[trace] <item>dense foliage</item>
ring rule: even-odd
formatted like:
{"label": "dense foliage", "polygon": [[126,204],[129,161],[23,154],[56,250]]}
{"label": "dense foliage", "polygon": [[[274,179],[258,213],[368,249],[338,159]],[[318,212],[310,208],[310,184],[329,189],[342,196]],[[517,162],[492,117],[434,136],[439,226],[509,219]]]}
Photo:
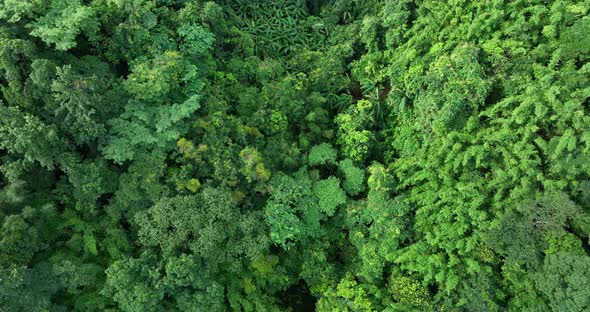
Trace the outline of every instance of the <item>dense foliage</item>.
{"label": "dense foliage", "polygon": [[590,311],[590,0],[392,0],[274,0],[0,0],[0,311],[530,311]]}

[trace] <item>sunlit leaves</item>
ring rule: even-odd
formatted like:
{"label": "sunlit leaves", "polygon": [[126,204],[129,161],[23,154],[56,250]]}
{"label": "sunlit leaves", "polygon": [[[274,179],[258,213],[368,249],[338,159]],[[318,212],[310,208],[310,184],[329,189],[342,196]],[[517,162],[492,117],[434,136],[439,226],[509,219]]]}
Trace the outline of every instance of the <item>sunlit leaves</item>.
{"label": "sunlit leaves", "polygon": [[430,296],[428,290],[415,279],[410,277],[397,274],[391,274],[393,275],[389,278],[388,289],[395,302],[394,307],[399,310],[402,311],[406,309],[414,309],[425,308],[430,305]]}
{"label": "sunlit leaves", "polygon": [[4,0],[0,5],[0,19],[7,19],[10,23],[19,22],[23,18],[30,17],[35,10],[35,9],[39,9],[39,1],[33,0]]}
{"label": "sunlit leaves", "polygon": [[317,209],[310,200],[311,192],[311,182],[305,171],[300,171],[295,177],[291,177],[284,175],[279,175],[273,178],[271,182],[272,187],[271,196],[265,207],[265,219],[270,228],[270,236],[272,240],[287,249],[296,241],[300,239],[305,233],[304,224],[300,218],[300,214],[311,213],[311,211],[307,212],[307,209]]}
{"label": "sunlit leaves", "polygon": [[345,192],[341,189],[339,179],[333,176],[323,180],[313,182],[305,166],[292,176],[281,174],[273,178],[271,182],[271,193],[265,209],[266,220],[270,227],[270,236],[274,242],[280,244],[283,248],[288,249],[295,243],[308,237],[316,237],[323,232],[319,222],[334,215],[338,207],[344,204],[347,199]]}
{"label": "sunlit leaves", "polygon": [[431,64],[428,74],[424,78],[424,84],[426,91],[419,93],[415,102],[422,125],[427,129],[431,128],[438,134],[448,131],[462,128],[471,114],[473,114],[483,102],[488,91],[488,83],[485,79],[483,69],[478,63],[477,57],[478,49],[466,45],[458,47],[450,56],[443,56]]}
{"label": "sunlit leaves", "polygon": [[372,119],[370,112],[372,107],[372,103],[366,100],[358,101],[356,105],[349,108],[346,113],[340,114],[334,119],[338,126],[338,138],[337,142],[341,145],[344,156],[356,161],[364,160],[369,151],[369,148],[373,135],[371,131],[367,130]]}
{"label": "sunlit leaves", "polygon": [[161,55],[157,55],[154,59],[148,61],[135,63],[132,68],[132,72],[125,82],[126,89],[139,100],[164,100],[169,93],[180,84],[184,70],[182,62],[182,57],[180,53],[172,51],[168,51]]}
{"label": "sunlit leaves", "polygon": [[259,152],[255,149],[247,147],[240,152],[240,156],[244,164],[243,172],[249,182],[256,181],[261,181],[263,182],[269,179],[271,174],[269,170],[265,168],[263,160]]}
{"label": "sunlit leaves", "polygon": [[87,6],[82,5],[79,0],[53,0],[47,14],[39,18],[33,25],[33,30],[30,35],[40,37],[45,43],[55,45],[57,50],[67,50],[76,46],[76,37],[82,33],[92,39],[95,35],[98,29],[98,23],[95,18],[93,9]]}
{"label": "sunlit leaves", "polygon": [[[108,158],[120,163],[124,161],[133,159],[137,153],[141,153],[155,149],[165,149],[170,148],[171,144],[180,137],[187,126],[180,123],[200,107],[200,94],[196,93],[201,90],[202,84],[195,73],[196,67],[188,62],[177,52],[167,52],[156,57],[152,60],[135,64],[133,71],[124,83],[128,91],[134,96],[125,107],[125,111],[118,117],[110,120],[111,130],[111,137],[108,144],[104,149],[105,154]],[[181,86],[185,86],[183,90],[179,90]]]}
{"label": "sunlit leaves", "polygon": [[335,212],[338,206],[343,205],[346,201],[346,196],[344,192],[340,187],[340,181],[335,177],[330,177],[324,180],[321,180],[315,183],[313,188],[315,196],[318,198],[318,203],[320,210],[328,216],[332,216]]}
{"label": "sunlit leaves", "polygon": [[352,275],[349,274],[339,282],[337,286],[324,293],[322,298],[318,301],[317,310],[322,312],[333,311],[361,311],[365,312],[372,311],[377,311],[370,300],[366,289],[356,281]]}

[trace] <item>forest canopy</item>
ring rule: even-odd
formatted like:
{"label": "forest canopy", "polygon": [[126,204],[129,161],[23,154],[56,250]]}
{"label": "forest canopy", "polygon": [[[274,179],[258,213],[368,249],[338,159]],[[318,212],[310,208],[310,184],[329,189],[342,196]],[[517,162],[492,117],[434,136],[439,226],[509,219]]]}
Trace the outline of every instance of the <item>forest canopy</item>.
{"label": "forest canopy", "polygon": [[315,0],[215,0],[0,0],[0,311],[114,311],[137,312],[160,311],[590,311],[590,0]]}

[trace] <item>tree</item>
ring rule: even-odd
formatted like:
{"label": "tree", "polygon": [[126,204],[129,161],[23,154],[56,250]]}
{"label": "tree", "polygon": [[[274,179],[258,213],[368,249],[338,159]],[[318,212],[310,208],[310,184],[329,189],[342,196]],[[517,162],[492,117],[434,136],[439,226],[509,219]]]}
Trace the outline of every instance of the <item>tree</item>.
{"label": "tree", "polygon": [[27,0],[23,1],[17,0],[6,0],[0,3],[0,19],[5,19],[9,22],[13,23],[18,22],[23,18],[31,18],[34,12],[39,9],[39,3],[32,0]]}
{"label": "tree", "polygon": [[0,264],[7,267],[11,264],[27,264],[31,259],[41,248],[42,239],[38,228],[31,224],[31,219],[33,219],[36,211],[30,207],[25,207],[21,213],[10,215],[4,218],[0,234]]}
{"label": "tree", "polygon": [[590,306],[590,287],[589,283],[590,279],[589,271],[590,267],[590,258],[586,255],[578,255],[567,253],[557,253],[546,257],[544,261],[543,268],[534,276],[535,286],[540,292],[547,299],[549,307],[554,311],[586,311]]}
{"label": "tree", "polygon": [[67,0],[0,0],[0,311],[279,311],[298,310],[341,311],[588,311],[588,238],[590,234],[590,149],[588,0],[531,1],[335,0],[309,1]]}
{"label": "tree", "polygon": [[338,284],[337,286],[327,291],[318,302],[317,307],[317,311],[377,311],[376,309],[368,297],[367,290],[355,280],[353,276],[348,273]]}
{"label": "tree", "polygon": [[186,24],[182,24],[178,29],[178,32],[182,40],[180,47],[181,52],[186,55],[192,57],[202,57],[206,55],[209,49],[213,44],[215,39],[212,33],[208,31],[201,26],[190,23]]}
{"label": "tree", "polygon": [[[86,57],[79,61],[80,65],[76,68],[69,65],[55,68],[55,78],[50,84],[54,101],[47,101],[48,115],[53,115],[52,121],[60,125],[61,130],[73,138],[78,145],[85,144],[90,145],[94,142],[103,143],[107,132],[106,120],[110,117],[119,113],[123,105],[122,101],[126,96],[110,73],[108,65],[94,58]],[[37,85],[48,85],[46,81],[37,81]],[[40,71],[36,71],[34,77],[39,77]]]}
{"label": "tree", "polygon": [[338,178],[332,176],[322,180],[313,181],[306,167],[303,167],[292,176],[280,174],[271,179],[271,187],[270,196],[266,203],[265,212],[266,220],[270,227],[270,236],[272,240],[286,250],[290,249],[297,242],[316,237],[324,233],[320,222],[327,219],[335,214],[338,207],[346,203],[347,198],[345,193],[340,187],[340,182]]}
{"label": "tree", "polygon": [[31,35],[38,37],[48,44],[54,44],[57,50],[67,50],[76,46],[76,37],[82,33],[92,40],[98,30],[98,22],[95,17],[93,9],[87,6],[81,5],[80,0],[53,0],[46,15],[40,17],[32,25]]}
{"label": "tree", "polygon": [[347,198],[344,192],[340,187],[340,181],[335,177],[330,177],[326,179],[318,181],[314,184],[313,189],[315,195],[318,199],[318,203],[320,211],[324,213],[328,216],[333,216],[339,206],[345,203]]}
{"label": "tree", "polygon": [[339,171],[343,174],[344,178],[342,185],[345,191],[349,194],[353,196],[357,195],[365,190],[365,185],[364,187],[365,175],[362,169],[355,166],[352,160],[346,159],[339,162]]}
{"label": "tree", "polygon": [[314,146],[311,149],[308,158],[309,158],[308,163],[313,166],[317,165],[330,164],[335,164],[337,156],[337,151],[330,144],[326,143],[322,143],[322,144]]}
{"label": "tree", "polygon": [[[127,90],[133,97],[124,108],[124,112],[120,116],[110,120],[111,132],[109,141],[103,150],[106,157],[120,163],[124,161],[131,160],[139,153],[144,153],[153,149],[168,150],[186,129],[186,125],[181,122],[200,107],[199,101],[200,97],[198,93],[202,85],[201,81],[197,79],[197,68],[184,60],[181,54],[177,52],[166,52],[149,61],[135,63],[132,72],[124,83]],[[182,84],[184,88],[183,95],[176,92]]]}
{"label": "tree", "polygon": [[338,126],[338,138],[337,142],[342,146],[344,156],[355,161],[361,161],[365,159],[369,151],[369,147],[372,137],[371,131],[365,129],[372,120],[372,116],[368,113],[372,106],[371,102],[365,100],[361,100],[347,110],[347,112],[340,114],[334,119]]}
{"label": "tree", "polygon": [[432,129],[437,135],[464,127],[468,119],[482,104],[488,93],[489,85],[485,78],[483,69],[478,62],[478,49],[468,45],[458,46],[449,56],[442,56],[430,65],[429,71],[423,79],[427,89],[417,95],[415,101],[418,117],[418,121],[425,129]]}
{"label": "tree", "polygon": [[242,171],[246,177],[248,182],[259,181],[264,182],[269,179],[271,174],[269,170],[265,168],[263,160],[260,154],[257,150],[252,148],[247,147],[239,153],[245,166]]}
{"label": "tree", "polygon": [[136,259],[131,258],[117,261],[106,271],[107,277],[106,286],[102,293],[107,296],[112,296],[123,311],[158,311],[162,309],[171,309],[205,311],[223,311],[224,289],[215,279],[211,272],[203,268],[203,262],[191,255],[183,254],[162,259],[147,250]]}
{"label": "tree", "polygon": [[16,311],[25,310],[39,312],[57,307],[52,302],[52,296],[56,294],[60,287],[58,281],[51,272],[50,264],[45,263],[29,269],[25,266],[18,266],[14,265],[7,267],[0,267],[0,303],[5,310],[12,311]]}
{"label": "tree", "polygon": [[254,258],[264,251],[267,245],[263,229],[258,226],[261,220],[260,213],[240,213],[236,206],[236,202],[229,191],[215,188],[205,188],[195,195],[163,198],[149,209],[138,213],[135,219],[139,227],[138,233],[140,242],[147,247],[159,247],[165,255],[172,255],[179,252],[190,252],[207,260],[206,266],[214,268],[223,265],[227,265],[237,270],[242,266],[241,260]]}
{"label": "tree", "polygon": [[527,202],[519,209],[505,215],[500,226],[491,232],[490,243],[496,250],[505,256],[507,261],[516,263],[530,269],[537,269],[543,262],[544,252],[550,250],[551,235],[558,235],[564,233],[567,226],[574,220],[581,217],[581,210],[576,204],[572,202],[566,194],[559,192],[542,194],[538,199]]}
{"label": "tree", "polygon": [[48,169],[52,169],[61,164],[67,163],[69,159],[75,157],[70,153],[68,144],[63,141],[55,125],[45,123],[37,117],[26,113],[14,107],[7,107],[0,103],[0,114],[4,116],[0,122],[0,148],[7,150],[9,153],[19,155],[23,161],[30,163],[35,162]]}
{"label": "tree", "polygon": [[415,309],[425,309],[431,305],[429,292],[419,281],[410,277],[399,274],[392,274],[389,279],[388,287],[388,291],[392,297],[395,303],[390,304],[390,308],[394,311],[401,311]]}
{"label": "tree", "polygon": [[310,199],[311,195],[311,181],[307,175],[306,170],[301,170],[293,177],[282,174],[275,176],[271,181],[271,188],[270,197],[265,207],[265,219],[270,229],[270,237],[273,242],[278,244],[288,250],[293,244],[309,234],[306,232],[305,223],[303,223],[302,216],[309,216],[308,222],[314,222],[313,217],[318,218],[317,208]]}

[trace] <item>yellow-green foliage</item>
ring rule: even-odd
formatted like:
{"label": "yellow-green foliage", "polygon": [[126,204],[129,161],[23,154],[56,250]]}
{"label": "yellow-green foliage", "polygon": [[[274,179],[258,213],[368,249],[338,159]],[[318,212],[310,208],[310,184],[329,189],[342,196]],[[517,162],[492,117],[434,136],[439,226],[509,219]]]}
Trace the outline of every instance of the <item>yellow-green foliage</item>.
{"label": "yellow-green foliage", "polygon": [[243,172],[249,182],[255,181],[267,181],[270,177],[270,173],[265,167],[261,156],[259,152],[255,149],[248,147],[241,151],[239,155],[244,163]]}
{"label": "yellow-green foliage", "polygon": [[194,193],[201,187],[201,184],[198,179],[191,179],[186,183],[185,187],[189,190]]}
{"label": "yellow-green foliage", "polygon": [[406,276],[398,275],[392,275],[389,280],[389,287],[388,289],[396,304],[402,307],[406,307],[409,309],[425,309],[430,305],[429,291],[416,280]]}

